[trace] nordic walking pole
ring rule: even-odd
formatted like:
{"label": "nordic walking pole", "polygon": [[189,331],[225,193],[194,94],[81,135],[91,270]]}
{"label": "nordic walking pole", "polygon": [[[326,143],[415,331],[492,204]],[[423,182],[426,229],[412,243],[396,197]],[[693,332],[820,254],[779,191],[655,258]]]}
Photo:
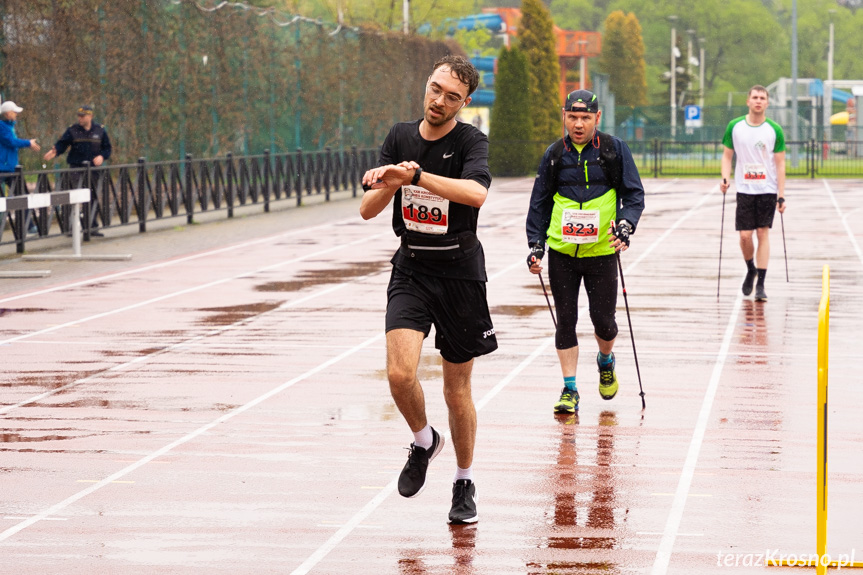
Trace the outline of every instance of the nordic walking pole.
{"label": "nordic walking pole", "polygon": [[[717,300],[719,300],[720,294],[721,263],[722,251],[722,243],[724,228],[724,219],[725,205],[726,193],[723,193],[722,218],[721,219],[720,241],[719,256],[719,267],[717,277]],[[726,184],[726,180],[727,179],[723,178],[723,184]]]}
{"label": "nordic walking pole", "polygon": [[786,282],[790,283],[788,269],[787,252],[785,240],[784,223],[783,213],[780,211],[780,217],[782,234],[783,242],[783,248],[785,260],[786,276]]}
{"label": "nordic walking pole", "polygon": [[537,274],[539,278],[545,297],[547,301],[548,307],[551,314],[554,325],[556,331],[557,325],[555,315],[550,302],[541,273]]}
{"label": "nordic walking pole", "polygon": [[631,320],[626,289],[625,284],[622,265],[620,257],[620,252],[616,250],[616,254],[620,277],[622,290],[624,298],[628,323],[630,328],[631,340],[636,369],[638,378],[642,408],[646,409],[645,394],[642,387],[642,384],[638,362],[633,330]]}

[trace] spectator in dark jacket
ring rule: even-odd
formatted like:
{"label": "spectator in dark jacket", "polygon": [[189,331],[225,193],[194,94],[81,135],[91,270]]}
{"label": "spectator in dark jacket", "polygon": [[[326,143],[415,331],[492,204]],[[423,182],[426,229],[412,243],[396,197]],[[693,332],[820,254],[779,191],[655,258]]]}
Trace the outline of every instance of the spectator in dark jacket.
{"label": "spectator in dark jacket", "polygon": [[[41,149],[35,138],[30,140],[18,138],[15,129],[18,114],[24,110],[12,101],[5,101],[0,106],[0,174],[8,174],[14,172],[19,162],[18,150],[22,148],[29,148],[37,152]],[[0,176],[0,196],[6,195],[5,188],[14,186],[15,177],[10,175]],[[32,218],[29,214],[28,232],[34,233],[38,231]],[[5,213],[1,216],[5,224]],[[2,233],[2,225],[0,225],[0,233]]]}
{"label": "spectator in dark jacket", "polygon": [[[69,126],[61,137],[55,144],[44,156],[45,161],[49,161],[69,150],[67,161],[68,165],[73,168],[84,167],[86,162],[95,167],[102,166],[104,162],[110,158],[112,148],[106,129],[101,125],[93,121],[94,112],[91,105],[83,105],[77,111],[77,123]],[[90,182],[91,192],[90,212],[91,216],[90,235],[103,236],[101,232],[95,231],[98,226],[97,218],[99,207],[98,198],[95,185],[97,174],[93,174],[94,178]]]}
{"label": "spectator in dark jacket", "polygon": [[44,159],[49,161],[70,149],[67,161],[70,167],[83,167],[85,162],[90,162],[90,165],[97,167],[110,158],[112,148],[106,129],[101,125],[93,121],[94,110],[90,105],[83,105],[77,111],[78,123],[69,126],[61,137],[49,151],[44,155]]}

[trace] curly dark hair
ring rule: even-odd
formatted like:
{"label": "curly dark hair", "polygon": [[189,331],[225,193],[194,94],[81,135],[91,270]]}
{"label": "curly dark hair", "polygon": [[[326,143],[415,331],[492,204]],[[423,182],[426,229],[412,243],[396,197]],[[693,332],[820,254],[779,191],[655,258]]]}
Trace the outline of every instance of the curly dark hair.
{"label": "curly dark hair", "polygon": [[449,54],[439,59],[434,65],[433,71],[443,66],[447,66],[450,70],[461,82],[469,87],[469,91],[468,96],[474,92],[478,86],[480,77],[478,71],[474,66],[467,58],[460,56]]}

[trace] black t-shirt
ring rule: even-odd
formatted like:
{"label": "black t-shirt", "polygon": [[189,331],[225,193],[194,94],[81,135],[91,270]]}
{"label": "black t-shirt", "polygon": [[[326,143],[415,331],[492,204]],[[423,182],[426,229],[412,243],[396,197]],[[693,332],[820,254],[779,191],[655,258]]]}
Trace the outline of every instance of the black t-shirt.
{"label": "black t-shirt", "polygon": [[[426,140],[420,135],[419,128],[421,120],[394,124],[382,145],[379,165],[397,164],[403,161],[416,161],[425,172],[450,178],[475,180],[487,189],[492,181],[488,163],[488,139],[483,133],[471,124],[460,122],[444,137],[433,141]],[[437,276],[462,279],[487,281],[482,246],[475,240],[479,208],[449,201],[447,219],[447,232],[443,235],[432,235],[406,229],[403,211],[402,188],[394,195],[392,225],[396,235],[404,239],[415,238],[419,240],[446,241],[456,237],[472,236],[462,244],[470,247],[457,258],[446,261],[417,257],[411,257],[402,250],[398,251],[390,261],[401,268]]]}

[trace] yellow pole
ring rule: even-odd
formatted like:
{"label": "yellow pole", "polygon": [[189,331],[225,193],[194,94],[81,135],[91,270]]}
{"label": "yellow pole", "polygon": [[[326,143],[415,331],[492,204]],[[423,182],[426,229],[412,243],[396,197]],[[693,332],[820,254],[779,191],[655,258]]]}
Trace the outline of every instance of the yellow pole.
{"label": "yellow pole", "polygon": [[817,381],[817,423],[818,431],[817,454],[817,470],[816,553],[819,560],[816,569],[816,575],[826,575],[826,566],[821,559],[826,554],[827,544],[827,452],[828,430],[827,426],[828,378],[829,311],[829,265],[824,265],[822,275],[822,293],[819,310],[818,346],[817,353],[818,370]]}
{"label": "yellow pole", "polygon": [[827,567],[845,568],[863,568],[863,562],[852,562],[854,553],[848,556],[839,555],[839,561],[832,561],[827,554],[827,438],[828,370],[829,317],[829,266],[824,264],[822,275],[822,293],[819,308],[817,355],[817,453],[816,469],[817,473],[816,532],[816,560],[799,558],[795,555],[795,560],[771,559],[766,562],[766,566],[779,566],[816,567],[816,575],[826,575]]}

